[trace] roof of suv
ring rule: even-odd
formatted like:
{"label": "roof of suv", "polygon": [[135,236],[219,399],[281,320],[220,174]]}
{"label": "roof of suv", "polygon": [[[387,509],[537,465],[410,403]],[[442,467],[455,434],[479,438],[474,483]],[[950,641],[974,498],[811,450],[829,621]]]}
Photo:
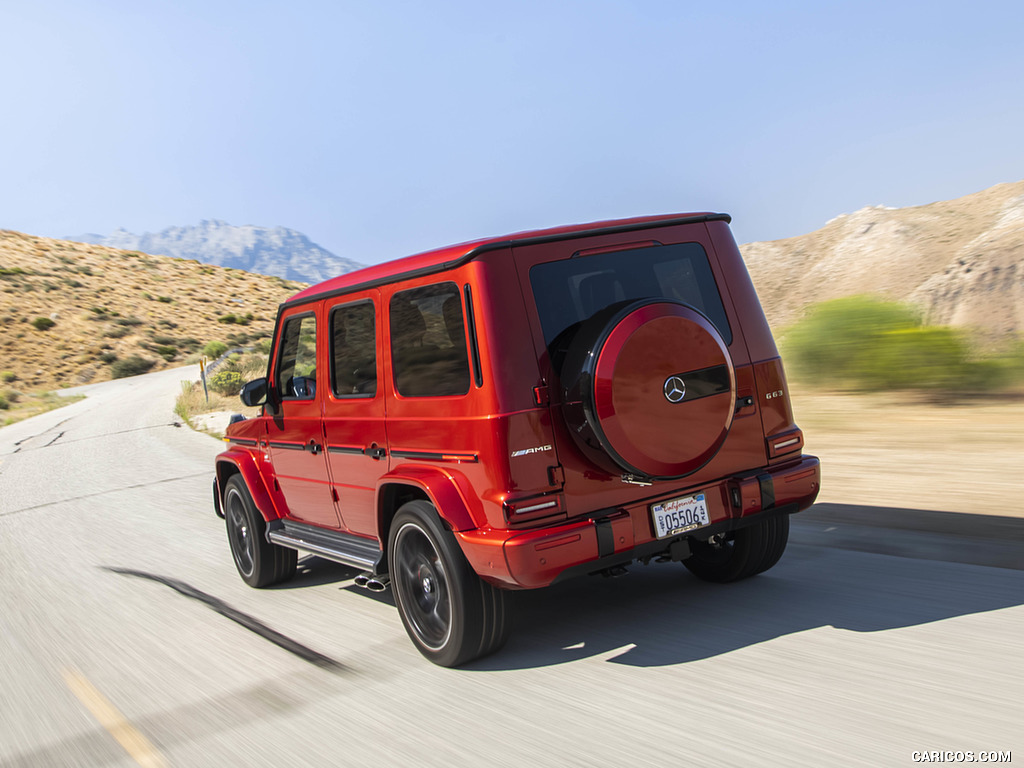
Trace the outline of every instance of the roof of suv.
{"label": "roof of suv", "polygon": [[443,271],[456,267],[481,253],[506,247],[515,244],[526,244],[663,226],[669,224],[682,224],[709,221],[731,221],[731,216],[723,213],[700,212],[668,214],[602,221],[521,232],[503,236],[484,238],[429,251],[344,274],[309,287],[289,298],[282,306],[288,306],[306,301],[314,297],[323,298],[361,288],[367,288],[402,279]]}

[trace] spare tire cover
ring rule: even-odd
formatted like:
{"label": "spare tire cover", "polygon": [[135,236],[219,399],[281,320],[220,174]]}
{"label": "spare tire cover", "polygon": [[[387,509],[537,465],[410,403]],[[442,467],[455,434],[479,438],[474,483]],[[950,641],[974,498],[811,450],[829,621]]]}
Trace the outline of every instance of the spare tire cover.
{"label": "spare tire cover", "polygon": [[592,461],[611,472],[624,472],[651,479],[675,479],[694,473],[712,459],[724,443],[732,423],[736,399],[735,372],[727,346],[710,320],[692,306],[666,299],[642,299],[611,306],[584,322],[569,348],[562,370],[563,414],[578,445]]}

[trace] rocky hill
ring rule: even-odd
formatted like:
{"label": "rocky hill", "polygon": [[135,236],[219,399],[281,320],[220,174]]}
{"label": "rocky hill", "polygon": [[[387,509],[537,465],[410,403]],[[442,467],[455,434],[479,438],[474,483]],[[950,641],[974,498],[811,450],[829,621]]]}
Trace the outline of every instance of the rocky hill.
{"label": "rocky hill", "polygon": [[335,255],[311,241],[302,233],[283,227],[234,226],[220,220],[203,220],[196,226],[174,226],[157,233],[134,234],[120,228],[108,236],[89,234],[68,238],[77,241],[102,245],[120,249],[196,260],[202,263],[221,266],[308,283],[315,283],[361,268],[366,265]]}
{"label": "rocky hill", "polygon": [[1024,181],[999,185],[959,199],[906,208],[871,207],[837,217],[815,232],[784,240],[745,244],[741,249],[772,327],[779,330],[799,319],[809,304],[859,293],[870,293],[919,305],[928,322],[974,329],[986,338],[1001,338],[1024,331]]}
{"label": "rocky hill", "polygon": [[117,362],[136,356],[153,363],[151,370],[182,364],[211,340],[241,343],[271,335],[278,304],[304,286],[287,280],[185,260],[0,230],[0,374],[3,386],[29,390],[67,386],[109,379]]}

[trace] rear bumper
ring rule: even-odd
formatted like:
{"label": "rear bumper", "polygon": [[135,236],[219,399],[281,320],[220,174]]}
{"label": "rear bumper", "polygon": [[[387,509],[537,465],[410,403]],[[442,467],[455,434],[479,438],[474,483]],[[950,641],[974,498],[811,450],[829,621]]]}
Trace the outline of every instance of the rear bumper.
{"label": "rear bumper", "polygon": [[[487,581],[506,588],[539,588],[574,576],[590,574],[615,566],[667,553],[674,543],[691,539],[703,539],[755,524],[772,515],[791,514],[812,506],[820,487],[820,466],[817,457],[803,456],[792,462],[766,468],[748,476],[725,479],[709,486],[673,491],[642,503],[621,508],[601,510],[583,519],[528,531],[482,530],[454,532],[475,571]],[[703,491],[711,502],[711,524],[690,532],[663,539],[655,539],[649,507],[653,502]]]}

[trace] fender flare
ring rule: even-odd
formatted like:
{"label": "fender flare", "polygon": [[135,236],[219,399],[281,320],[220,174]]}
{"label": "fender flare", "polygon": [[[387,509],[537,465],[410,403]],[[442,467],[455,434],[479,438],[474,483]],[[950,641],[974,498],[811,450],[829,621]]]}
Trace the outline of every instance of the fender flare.
{"label": "fender flare", "polygon": [[278,520],[281,516],[267,489],[262,476],[251,453],[243,450],[230,449],[216,456],[216,479],[219,495],[223,497],[224,486],[229,478],[236,473],[240,474],[250,493],[257,508],[266,521]]}
{"label": "fender flare", "polygon": [[[378,520],[380,521],[385,512],[382,507],[385,488],[390,485],[406,485],[416,487],[425,493],[437,511],[438,515],[456,531],[472,530],[479,527],[460,487],[466,480],[460,473],[437,467],[420,465],[403,465],[383,476],[377,481]],[[481,509],[478,515],[482,520],[483,514]]]}

